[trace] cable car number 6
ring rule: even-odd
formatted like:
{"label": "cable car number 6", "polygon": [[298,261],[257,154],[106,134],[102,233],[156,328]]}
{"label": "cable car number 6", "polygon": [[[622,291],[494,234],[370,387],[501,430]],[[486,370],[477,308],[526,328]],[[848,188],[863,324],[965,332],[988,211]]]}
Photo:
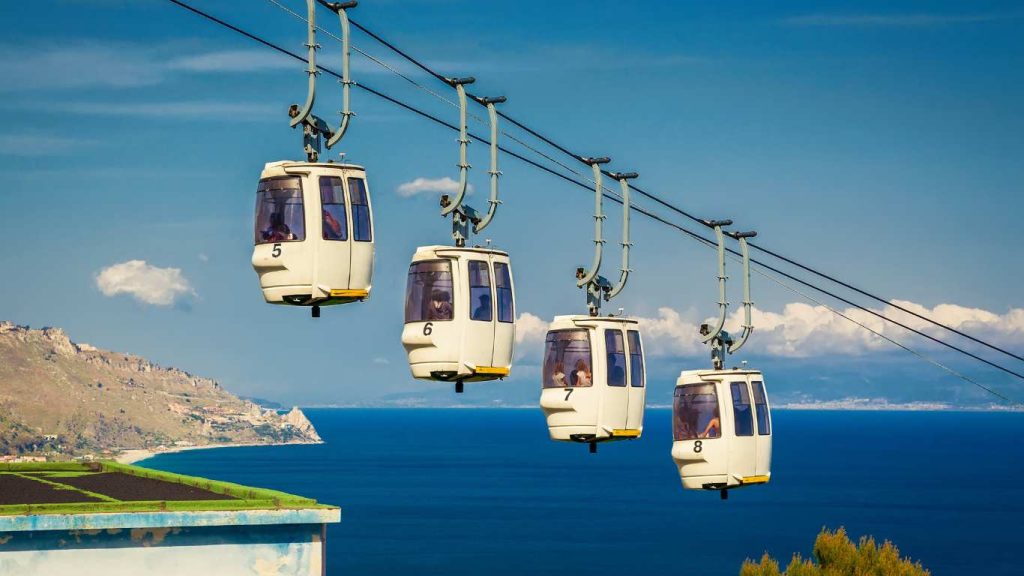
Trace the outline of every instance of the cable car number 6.
{"label": "cable car number 6", "polygon": [[423,335],[428,336],[432,334],[433,324],[432,322],[428,322],[424,325],[423,330]]}

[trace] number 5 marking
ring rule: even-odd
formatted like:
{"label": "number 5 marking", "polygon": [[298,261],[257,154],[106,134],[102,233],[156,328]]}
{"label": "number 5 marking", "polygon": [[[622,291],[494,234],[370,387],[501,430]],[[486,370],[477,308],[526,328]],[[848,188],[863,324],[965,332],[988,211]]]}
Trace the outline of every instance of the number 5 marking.
{"label": "number 5 marking", "polygon": [[275,258],[279,257],[282,253],[281,248],[281,244],[276,242],[273,246],[272,252],[272,256]]}

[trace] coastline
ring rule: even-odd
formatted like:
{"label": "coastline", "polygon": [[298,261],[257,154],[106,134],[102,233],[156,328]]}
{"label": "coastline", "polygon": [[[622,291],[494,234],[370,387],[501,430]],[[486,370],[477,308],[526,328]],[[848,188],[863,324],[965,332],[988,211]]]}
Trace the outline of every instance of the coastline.
{"label": "coastline", "polygon": [[323,441],[292,441],[290,442],[253,442],[231,443],[215,443],[203,445],[177,446],[164,448],[140,449],[130,449],[121,451],[114,459],[117,463],[126,464],[137,464],[159,455],[198,450],[245,447],[265,446],[279,446],[323,444]]}

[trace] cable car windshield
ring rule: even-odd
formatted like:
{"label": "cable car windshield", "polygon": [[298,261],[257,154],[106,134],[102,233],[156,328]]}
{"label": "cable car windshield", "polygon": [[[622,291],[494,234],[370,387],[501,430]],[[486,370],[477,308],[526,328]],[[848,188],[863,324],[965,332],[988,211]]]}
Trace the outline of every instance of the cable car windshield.
{"label": "cable car windshield", "polygon": [[645,383],[643,354],[641,345],[639,332],[631,329],[627,334],[630,351],[630,372],[631,386],[636,387],[644,387]]}
{"label": "cable car windshield", "polygon": [[721,426],[720,413],[716,389],[714,383],[685,385],[677,387],[674,396],[674,439],[677,441],[701,438],[717,438],[721,436]]}
{"label": "cable car windshield", "polygon": [[753,436],[753,418],[749,393],[746,382],[732,382],[730,386],[735,424],[735,432],[736,436]]}
{"label": "cable car windshield", "polygon": [[626,387],[626,358],[622,332],[619,330],[605,330],[605,343],[607,359],[608,381],[607,379],[608,386],[619,387]]}
{"label": "cable car windshield", "polygon": [[493,312],[489,266],[486,261],[468,260],[471,320],[491,322],[493,316]]}
{"label": "cable car windshield", "polygon": [[372,241],[372,234],[370,212],[364,180],[360,178],[348,178],[349,189],[351,196],[353,228],[353,236],[355,241],[362,242],[367,242]]}
{"label": "cable car windshield", "polygon": [[771,435],[771,430],[770,415],[768,410],[766,397],[763,382],[759,381],[752,381],[753,395],[755,404],[758,427],[758,431],[760,435]]}
{"label": "cable car windshield", "polygon": [[324,240],[346,241],[348,237],[348,227],[345,202],[344,190],[341,178],[335,177],[320,177],[319,182],[322,210],[322,234]]}
{"label": "cable car windshield", "polygon": [[405,322],[448,321],[453,319],[453,291],[451,263],[445,259],[436,261],[416,262],[410,266],[408,277],[405,312]]}
{"label": "cable car windshield", "polygon": [[303,200],[300,178],[274,178],[260,181],[257,194],[255,228],[255,244],[274,243],[305,240]]}
{"label": "cable car windshield", "polygon": [[508,264],[497,262],[494,265],[494,272],[497,296],[498,314],[498,322],[511,323],[514,321],[514,310],[513,293],[510,273]]}
{"label": "cable car windshield", "polygon": [[592,386],[592,361],[589,331],[584,329],[574,329],[570,330],[557,330],[549,331],[546,338],[543,383],[543,388],[584,387]]}

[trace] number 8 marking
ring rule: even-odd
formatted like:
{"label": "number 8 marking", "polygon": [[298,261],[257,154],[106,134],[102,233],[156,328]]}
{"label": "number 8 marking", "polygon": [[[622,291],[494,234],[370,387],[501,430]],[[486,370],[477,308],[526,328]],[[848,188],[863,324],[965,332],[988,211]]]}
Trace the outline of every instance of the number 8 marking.
{"label": "number 8 marking", "polygon": [[698,453],[702,452],[702,441],[698,440],[697,440],[694,445],[694,453]]}

